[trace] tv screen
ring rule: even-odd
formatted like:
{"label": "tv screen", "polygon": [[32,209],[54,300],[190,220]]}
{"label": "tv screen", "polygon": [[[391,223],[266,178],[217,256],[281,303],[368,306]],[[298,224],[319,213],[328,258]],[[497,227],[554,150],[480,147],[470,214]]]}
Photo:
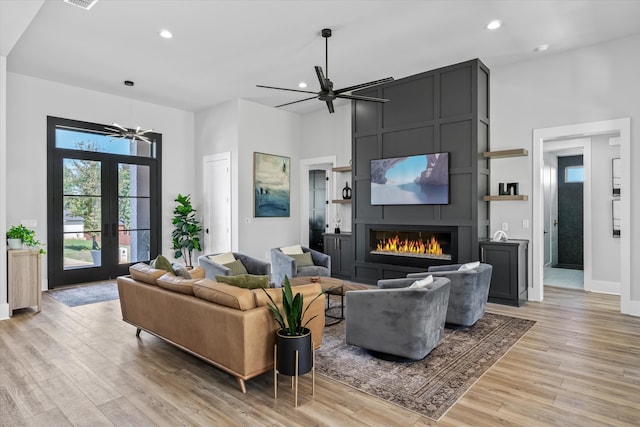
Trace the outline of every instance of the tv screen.
{"label": "tv screen", "polygon": [[429,154],[371,160],[371,205],[404,205],[427,204],[449,204],[449,168],[448,153],[435,153]]}

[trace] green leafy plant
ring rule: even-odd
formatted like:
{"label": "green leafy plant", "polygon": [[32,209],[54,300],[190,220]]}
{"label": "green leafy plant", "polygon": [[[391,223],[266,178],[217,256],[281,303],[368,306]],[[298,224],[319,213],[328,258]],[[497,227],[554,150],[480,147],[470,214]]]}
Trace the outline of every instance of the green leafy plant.
{"label": "green leafy plant", "polygon": [[19,225],[17,226],[13,226],[7,231],[6,235],[7,239],[19,239],[25,245],[30,248],[40,247],[40,253],[46,253],[42,247],[44,244],[36,239],[36,234],[35,230],[31,230],[23,225]]}
{"label": "green leafy plant", "polygon": [[196,210],[191,206],[190,195],[184,196],[179,194],[175,200],[178,204],[173,211],[174,215],[172,222],[175,228],[172,233],[172,240],[175,259],[182,257],[187,267],[192,267],[192,254],[193,250],[201,250],[200,239],[200,233],[202,228],[195,216]]}
{"label": "green leafy plant", "polygon": [[271,296],[263,289],[270,301],[268,306],[285,335],[292,336],[300,336],[305,334],[304,330],[311,320],[318,316],[313,316],[302,324],[303,320],[307,311],[316,299],[323,295],[323,291],[315,297],[303,311],[304,301],[303,294],[297,293],[294,297],[288,277],[285,274],[284,285],[282,289],[282,312]]}

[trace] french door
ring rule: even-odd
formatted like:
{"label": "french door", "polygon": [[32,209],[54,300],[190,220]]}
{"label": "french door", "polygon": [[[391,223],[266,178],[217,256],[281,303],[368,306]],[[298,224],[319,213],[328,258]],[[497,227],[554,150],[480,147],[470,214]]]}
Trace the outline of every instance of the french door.
{"label": "french door", "polygon": [[128,273],[128,268],[132,263],[148,261],[156,256],[158,252],[160,230],[158,214],[159,198],[158,159],[145,154],[151,153],[150,147],[141,146],[142,150],[131,149],[134,144],[148,144],[142,141],[115,141],[96,131],[89,123],[79,123],[85,128],[78,128],[78,121],[71,126],[68,120],[49,117],[55,123],[49,134],[57,141],[50,141],[49,166],[49,190],[50,200],[48,216],[48,279],[50,288],[76,283],[110,279]]}

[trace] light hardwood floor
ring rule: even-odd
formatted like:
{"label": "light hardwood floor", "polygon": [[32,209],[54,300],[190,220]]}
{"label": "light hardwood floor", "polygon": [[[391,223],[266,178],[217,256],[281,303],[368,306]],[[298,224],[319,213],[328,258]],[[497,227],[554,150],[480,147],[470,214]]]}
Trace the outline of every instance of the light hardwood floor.
{"label": "light hardwood floor", "polygon": [[[310,397],[310,376],[300,378],[299,408],[294,409],[292,392],[281,382],[278,401],[273,401],[271,373],[247,382],[247,395],[241,393],[234,378],[143,332],[140,339],[135,338],[135,328],[122,322],[118,300],[70,308],[44,295],[42,313],[36,314],[29,309],[17,311],[10,320],[0,321],[0,426],[100,425],[135,426],[158,425],[227,425],[257,426],[268,425],[388,426],[437,425],[430,420],[316,375],[316,396]],[[640,319],[619,314],[618,297],[547,287],[544,302],[527,304],[519,308],[490,304],[488,311],[532,319],[538,322],[506,355],[483,376],[437,424],[445,426],[549,426],[640,426]]]}

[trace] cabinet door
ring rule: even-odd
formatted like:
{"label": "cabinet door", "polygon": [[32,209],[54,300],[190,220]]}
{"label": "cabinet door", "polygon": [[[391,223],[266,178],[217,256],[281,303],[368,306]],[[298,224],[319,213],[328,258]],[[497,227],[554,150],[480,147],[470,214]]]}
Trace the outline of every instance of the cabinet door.
{"label": "cabinet door", "polygon": [[505,245],[500,246],[496,245],[482,245],[484,256],[482,261],[493,266],[489,298],[497,298],[504,300],[517,301],[517,265],[514,252],[517,246],[514,247]]}
{"label": "cabinet door", "polygon": [[351,256],[351,237],[340,237],[339,240],[339,261],[339,274],[346,277],[351,277],[351,267],[352,263]]}
{"label": "cabinet door", "polygon": [[324,236],[324,253],[331,257],[331,274],[333,277],[335,273],[339,272],[340,263],[338,247],[336,238],[332,236]]}

